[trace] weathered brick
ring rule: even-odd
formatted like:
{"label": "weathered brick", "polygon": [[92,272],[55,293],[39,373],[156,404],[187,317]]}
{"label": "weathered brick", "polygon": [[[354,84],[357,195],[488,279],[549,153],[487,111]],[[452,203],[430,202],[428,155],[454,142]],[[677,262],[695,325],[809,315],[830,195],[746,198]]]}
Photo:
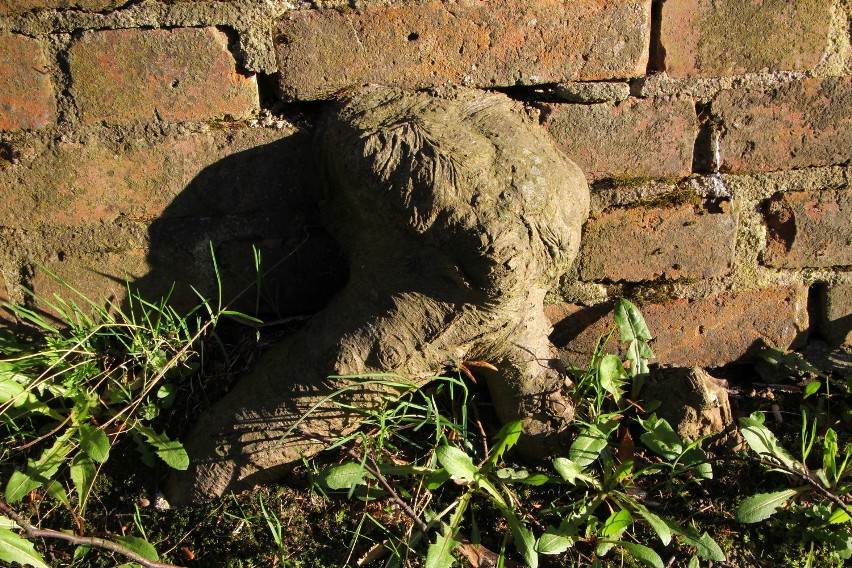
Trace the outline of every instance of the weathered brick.
{"label": "weathered brick", "polygon": [[580,278],[589,281],[626,281],[633,282],[645,280],[688,278],[706,278],[720,276],[728,272],[733,260],[737,228],[737,215],[733,213],[729,201],[701,206],[685,205],[663,208],[645,208],[617,209],[591,217],[584,227],[579,263]]}
{"label": "weathered brick", "polygon": [[852,190],[826,190],[817,191],[778,193],[769,200],[766,207],[766,217],[768,229],[767,242],[763,257],[764,264],[784,268],[794,268],[844,266],[852,266]]}
{"label": "weathered brick", "polygon": [[766,92],[731,90],[721,92],[712,103],[712,112],[721,119],[725,129],[720,148],[723,170],[731,172],[760,172],[845,163],[852,158],[852,105],[852,78],[831,78],[822,80],[812,79],[788,83]]}
{"label": "weathered brick", "polygon": [[55,102],[52,83],[50,79],[49,66],[40,44],[37,40],[18,35],[0,34],[0,131],[7,130],[40,128],[52,122],[56,112]]}
{"label": "weathered brick", "polygon": [[37,307],[51,313],[56,313],[44,300],[52,302],[55,294],[68,301],[72,301],[88,312],[89,307],[84,299],[69,289],[69,285],[99,306],[106,306],[108,300],[118,304],[126,297],[126,282],[145,274],[148,268],[144,250],[136,250],[117,253],[105,253],[73,257],[61,255],[41,260],[42,264],[62,281],[56,279],[37,267],[29,284],[36,297]]}
{"label": "weathered brick", "polygon": [[[804,286],[730,293],[708,298],[694,300],[680,299],[664,303],[643,305],[641,309],[650,330],[655,337],[653,348],[658,362],[678,366],[716,367],[735,362],[747,362],[754,359],[755,351],[764,344],[782,348],[798,347],[805,341],[808,324],[807,290]],[[599,337],[615,326],[609,306],[582,307],[574,305],[554,305],[547,307],[547,313],[555,325],[554,340],[562,349],[562,356],[569,364],[582,367],[587,365]],[[616,343],[617,336],[610,343]]]}
{"label": "weathered brick", "polygon": [[100,11],[105,11],[117,8],[129,3],[131,0],[0,0],[0,15],[20,14],[35,10],[59,9],[57,10],[76,9],[95,12]]}
{"label": "weathered brick", "polygon": [[26,162],[0,171],[0,193],[5,197],[0,213],[0,226],[27,228],[44,224],[70,226],[112,221],[120,217],[147,220],[166,215],[176,217],[219,216],[272,211],[310,200],[316,191],[308,135],[299,131],[256,129],[214,131],[159,139],[153,143],[130,143],[118,150],[96,141],[85,144],[62,143]]}
{"label": "weathered brick", "polygon": [[821,313],[820,314],[819,329],[826,340],[833,348],[841,346],[852,347],[852,282],[847,281],[830,286],[821,287],[820,302]]}
{"label": "weathered brick", "polygon": [[84,123],[89,124],[103,122],[122,123],[159,118],[170,122],[201,120],[223,117],[244,118],[253,114],[259,106],[256,79],[237,72],[235,60],[228,49],[228,37],[216,28],[143,29],[89,31],[70,47],[69,56],[72,92]]}
{"label": "weathered brick", "polygon": [[823,0],[666,0],[662,6],[661,41],[666,72],[673,77],[704,77],[734,75],[751,72],[811,69],[818,63],[827,46],[831,21],[832,1]]}
{"label": "weathered brick", "polygon": [[636,77],[645,73],[648,56],[651,0],[622,0],[614,3],[597,0],[522,0],[445,2],[430,0],[370,6],[359,10],[302,10],[289,12],[278,25],[276,39],[281,91],[285,98],[311,100],[326,97],[343,88],[371,82],[416,88],[452,83],[483,87]]}
{"label": "weathered brick", "polygon": [[691,174],[693,150],[698,128],[698,122],[693,101],[668,99],[631,99],[615,104],[578,105],[574,104],[548,104],[543,106],[543,121],[563,151],[583,169],[587,176],[592,178],[621,177],[680,178]]}

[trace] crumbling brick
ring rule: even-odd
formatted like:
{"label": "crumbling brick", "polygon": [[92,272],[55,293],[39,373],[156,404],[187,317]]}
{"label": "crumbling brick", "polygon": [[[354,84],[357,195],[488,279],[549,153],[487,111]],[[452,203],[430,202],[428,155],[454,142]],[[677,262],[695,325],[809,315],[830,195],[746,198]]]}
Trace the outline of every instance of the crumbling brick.
{"label": "crumbling brick", "polygon": [[325,98],[339,90],[371,82],[410,88],[419,88],[453,83],[484,87],[637,77],[643,75],[647,66],[651,0],[623,0],[618,2],[542,0],[503,0],[499,2],[447,2],[427,0],[342,10],[328,9],[291,11],[280,21],[275,39],[280,71],[280,87],[284,98],[309,100]]}
{"label": "crumbling brick", "polygon": [[661,43],[664,50],[665,69],[671,77],[714,77],[764,71],[807,70],[816,66],[827,46],[831,20],[832,2],[824,0],[668,0],[662,4]]}
{"label": "crumbling brick", "polygon": [[790,82],[767,91],[729,90],[721,92],[712,103],[712,111],[722,122],[724,129],[720,150],[723,170],[730,172],[762,172],[825,165],[842,164],[852,159],[852,115],[849,111],[852,106],[852,78],[830,78],[825,80],[812,79]]}
{"label": "crumbling brick", "polygon": [[[786,349],[801,346],[805,340],[808,326],[807,287],[791,287],[736,292],[695,300],[681,299],[641,306],[641,310],[654,337],[653,348],[658,362],[669,365],[686,366],[718,367],[735,362],[742,363],[753,361],[756,352],[763,344]],[[587,365],[599,337],[606,334],[615,326],[609,306],[584,307],[568,304],[548,306],[547,313],[555,326],[554,339],[558,345],[563,345],[562,356],[567,363],[581,368]],[[610,343],[617,343],[617,334]]]}
{"label": "crumbling brick", "polygon": [[852,282],[846,281],[834,285],[821,287],[820,302],[821,311],[819,325],[819,330],[831,347],[852,347]]}
{"label": "crumbling brick", "polygon": [[636,282],[644,280],[717,277],[726,274],[732,265],[737,231],[737,215],[732,211],[729,201],[698,206],[689,204],[670,207],[616,209],[590,218],[584,227],[579,264],[580,279],[590,281],[621,281]]}
{"label": "crumbling brick", "polygon": [[548,104],[543,106],[543,122],[556,139],[563,151],[579,165],[589,178],[680,178],[690,175],[694,145],[698,129],[698,122],[693,101],[688,100],[660,99],[629,99],[617,104]]}
{"label": "crumbling brick", "polygon": [[228,49],[228,37],[216,28],[144,29],[88,31],[69,50],[70,71],[72,82],[72,93],[79,108],[82,121],[87,124],[104,122],[122,123],[159,118],[168,122],[199,121],[228,117],[239,119],[250,117],[259,107],[256,79],[237,72],[235,60]]}
{"label": "crumbling brick", "polygon": [[53,122],[56,112],[56,106],[48,62],[38,41],[24,36],[0,33],[0,131],[41,128]]}
{"label": "crumbling brick", "polygon": [[820,268],[852,265],[852,190],[826,190],[818,191],[779,193],[772,197],[766,205],[766,217],[768,229],[767,243],[762,260],[766,265],[783,268]]}

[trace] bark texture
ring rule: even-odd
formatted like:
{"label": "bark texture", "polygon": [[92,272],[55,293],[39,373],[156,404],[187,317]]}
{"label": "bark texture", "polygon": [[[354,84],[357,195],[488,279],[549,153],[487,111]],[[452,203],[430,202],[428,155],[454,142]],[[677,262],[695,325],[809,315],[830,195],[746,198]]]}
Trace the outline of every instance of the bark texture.
{"label": "bark texture", "polygon": [[186,443],[192,462],[189,470],[173,477],[168,493],[173,504],[198,502],[273,479],[292,463],[321,449],[319,443],[287,432],[306,415],[303,428],[329,437],[347,433],[359,426],[359,416],[336,403],[373,408],[392,393],[371,385],[353,388],[329,402],[328,395],[357,381],[329,377],[385,372],[397,373],[420,385],[454,360],[483,359],[500,369],[486,377],[501,420],[523,419],[526,439],[521,445],[529,455],[545,454],[573,418],[567,380],[556,367],[556,352],[548,337],[550,325],[542,310],[543,297],[577,256],[581,226],[588,213],[588,189],[583,173],[558,150],[545,131],[515,102],[502,95],[458,88],[419,93],[370,85],[332,105],[317,129],[316,150],[324,171],[327,194],[323,209],[326,223],[348,255],[352,271],[347,286],[305,329],[269,350],[248,376],[204,415]]}

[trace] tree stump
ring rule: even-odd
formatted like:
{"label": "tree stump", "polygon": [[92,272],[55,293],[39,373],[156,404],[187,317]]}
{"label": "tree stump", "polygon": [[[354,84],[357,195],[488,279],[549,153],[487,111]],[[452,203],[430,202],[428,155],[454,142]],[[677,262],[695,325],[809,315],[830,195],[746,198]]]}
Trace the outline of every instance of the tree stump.
{"label": "tree stump", "polygon": [[[498,368],[485,376],[501,421],[523,419],[524,440],[519,446],[529,455],[544,455],[573,419],[573,407],[567,393],[570,382],[556,367],[557,353],[548,338],[550,325],[541,308],[545,294],[569,268],[579,249],[581,227],[588,213],[589,192],[583,173],[559,151],[549,136],[520,105],[503,95],[458,88],[415,92],[370,85],[330,105],[318,126],[315,142],[325,181],[324,221],[347,255],[351,266],[349,283],[304,329],[268,350],[253,370],[203,416],[185,444],[192,460],[190,470],[174,475],[167,492],[173,505],[199,502],[274,479],[295,462],[322,449],[322,443],[298,435],[292,428],[298,421],[305,430],[330,437],[347,434],[359,426],[359,416],[326,398],[354,381],[332,376],[396,373],[419,385],[455,361],[484,360]],[[345,391],[335,400],[349,406],[376,407],[389,392],[373,384]]]}

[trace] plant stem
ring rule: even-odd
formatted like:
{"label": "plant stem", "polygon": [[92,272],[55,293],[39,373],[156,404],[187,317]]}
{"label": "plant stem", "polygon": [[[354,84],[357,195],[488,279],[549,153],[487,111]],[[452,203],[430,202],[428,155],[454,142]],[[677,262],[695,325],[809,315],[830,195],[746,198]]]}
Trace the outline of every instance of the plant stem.
{"label": "plant stem", "polygon": [[78,545],[91,546],[111,551],[122,555],[131,560],[140,564],[146,568],[182,568],[178,566],[150,560],[117,543],[102,538],[94,537],[79,536],[50,529],[40,529],[31,524],[15,511],[4,501],[0,500],[0,510],[17,524],[23,530],[25,538],[44,538],[62,540]]}

